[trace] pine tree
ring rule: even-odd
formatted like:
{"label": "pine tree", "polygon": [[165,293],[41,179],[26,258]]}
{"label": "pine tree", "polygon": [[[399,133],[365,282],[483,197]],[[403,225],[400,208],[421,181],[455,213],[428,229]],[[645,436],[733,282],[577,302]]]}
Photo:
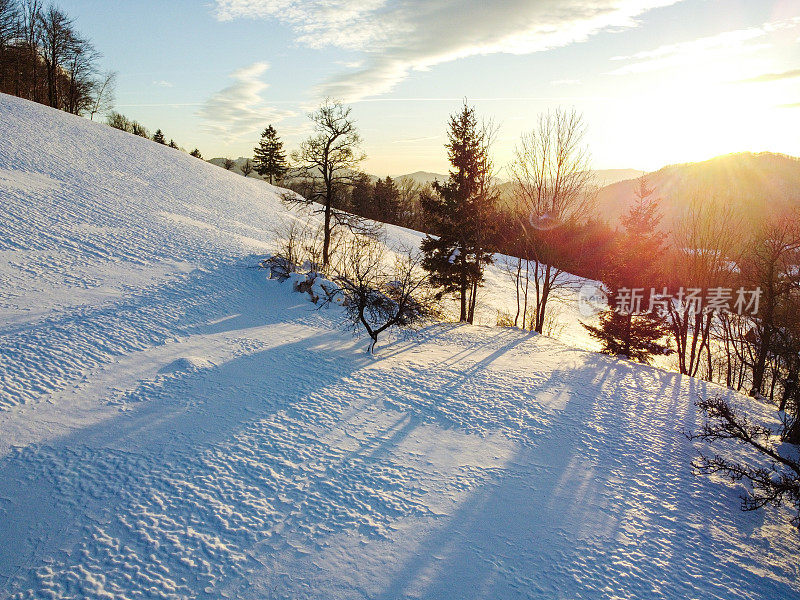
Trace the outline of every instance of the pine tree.
{"label": "pine tree", "polygon": [[387,176],[384,180],[378,179],[375,185],[373,202],[374,204],[374,216],[368,215],[370,217],[383,222],[393,223],[397,222],[400,205],[400,200],[399,191],[394,181],[391,177]]}
{"label": "pine tree", "polygon": [[287,170],[286,159],[283,149],[283,144],[278,137],[276,130],[270,124],[264,131],[258,146],[254,148],[254,167],[256,172],[263,177],[267,177],[269,182],[273,184],[281,179]]}
{"label": "pine tree", "polygon": [[372,218],[372,206],[374,197],[375,187],[371,182],[369,175],[360,172],[354,180],[350,190],[350,205],[348,208],[358,215],[368,218]]}
{"label": "pine tree", "polygon": [[202,159],[202,156],[199,150],[200,149],[195,148],[190,154],[192,156],[196,158]]}
{"label": "pine tree", "polygon": [[175,139],[171,139],[168,145],[169,145],[169,147],[174,149],[178,149],[178,146],[174,140]]}
{"label": "pine tree", "polygon": [[[654,191],[642,177],[636,192],[637,199],[627,215],[623,216],[621,220],[624,229],[613,249],[609,263],[603,274],[603,282],[612,307],[600,314],[600,325],[596,327],[582,323],[590,335],[602,343],[602,352],[606,354],[621,355],[640,362],[649,363],[654,354],[668,354],[672,351],[660,341],[669,333],[665,319],[664,308],[657,297],[651,295],[664,274],[661,265],[665,253],[664,240],[667,235],[658,229],[661,218],[657,200],[651,197]],[[636,295],[630,290],[640,290]]]}
{"label": "pine tree", "polygon": [[166,144],[165,138],[163,133],[161,129],[157,129],[153,136],[153,141],[158,143],[161,144]]}
{"label": "pine tree", "polygon": [[447,145],[448,157],[452,166],[447,183],[434,182],[433,193],[421,196],[423,207],[431,221],[431,226],[437,237],[426,236],[421,246],[424,255],[423,265],[431,274],[432,283],[441,287],[443,294],[455,293],[460,299],[460,321],[473,322],[477,289],[483,279],[483,267],[491,262],[491,254],[485,250],[487,216],[493,206],[496,196],[490,187],[491,173],[491,162],[488,156],[488,148],[491,136],[488,128],[479,126],[474,109],[465,103],[461,111],[450,118]]}

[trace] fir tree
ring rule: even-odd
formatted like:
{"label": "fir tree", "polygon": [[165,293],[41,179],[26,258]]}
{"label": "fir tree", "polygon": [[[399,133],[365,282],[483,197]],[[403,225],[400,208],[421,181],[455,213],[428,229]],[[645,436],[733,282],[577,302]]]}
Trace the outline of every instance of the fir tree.
{"label": "fir tree", "polygon": [[199,159],[202,159],[202,156],[199,150],[200,149],[195,148],[190,154],[192,156]]}
{"label": "fir tree", "polygon": [[175,139],[171,139],[168,145],[169,145],[169,147],[174,149],[178,149],[178,146],[174,140]]}
{"label": "fir tree", "polygon": [[287,170],[286,159],[283,149],[283,144],[280,140],[275,129],[270,124],[264,131],[258,146],[254,150],[254,167],[256,172],[263,177],[266,177],[271,184],[273,184],[281,179]]}
{"label": "fir tree", "polygon": [[354,213],[363,217],[371,218],[375,187],[371,182],[369,175],[361,173],[354,179],[350,192],[350,208]]}
{"label": "fir tree", "polygon": [[391,177],[387,176],[384,180],[378,179],[375,185],[373,202],[374,208],[374,215],[366,215],[383,222],[393,223],[397,222],[400,206],[400,200],[399,191],[394,181]]}
{"label": "fir tree", "polygon": [[488,156],[488,148],[491,136],[488,128],[478,124],[474,108],[465,104],[461,111],[450,118],[447,149],[452,168],[446,183],[433,183],[434,193],[422,195],[421,201],[436,236],[426,236],[421,246],[425,256],[422,264],[431,274],[432,283],[441,287],[442,293],[456,293],[460,301],[460,320],[472,323],[477,289],[482,282],[484,265],[491,263],[491,255],[485,250],[487,216],[497,198],[489,185],[491,178],[491,162]]}
{"label": "fir tree", "polygon": [[161,144],[166,144],[165,138],[163,133],[161,129],[157,129],[153,136],[153,141],[158,143]]}
{"label": "fir tree", "polygon": [[602,342],[602,353],[625,356],[640,362],[649,363],[654,354],[668,354],[672,351],[660,341],[669,333],[665,318],[665,308],[659,298],[652,296],[652,292],[660,281],[663,274],[661,264],[665,253],[664,240],[666,236],[658,227],[661,219],[657,200],[651,197],[654,191],[642,177],[636,192],[637,199],[628,214],[621,218],[624,231],[619,237],[603,275],[603,283],[611,304],[610,308],[601,313],[599,327],[583,324],[590,335]]}

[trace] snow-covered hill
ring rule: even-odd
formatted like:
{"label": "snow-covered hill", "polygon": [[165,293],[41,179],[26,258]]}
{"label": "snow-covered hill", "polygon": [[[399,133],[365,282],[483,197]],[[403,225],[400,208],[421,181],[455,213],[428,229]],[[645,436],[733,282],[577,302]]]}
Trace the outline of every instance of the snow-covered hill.
{"label": "snow-covered hill", "polygon": [[[375,358],[337,326],[336,311],[318,311],[303,297],[252,267],[271,244],[276,223],[292,218],[273,188],[143,139],[0,94],[0,334],[0,598],[729,598],[768,599],[798,597],[797,534],[774,512],[740,513],[735,489],[690,474],[691,445],[682,433],[700,422],[692,404],[696,395],[720,391],[692,379],[571,348],[545,337],[489,326],[438,325],[405,339],[387,340]],[[391,228],[389,239],[410,242],[416,233]],[[497,310],[491,292],[485,311]]]}

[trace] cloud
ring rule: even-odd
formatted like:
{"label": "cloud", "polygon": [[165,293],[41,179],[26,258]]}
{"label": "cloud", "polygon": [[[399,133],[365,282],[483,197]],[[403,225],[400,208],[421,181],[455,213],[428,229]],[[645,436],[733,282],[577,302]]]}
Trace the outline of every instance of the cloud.
{"label": "cloud", "polygon": [[430,141],[440,139],[441,136],[436,135],[432,136],[427,136],[421,137],[407,138],[394,140],[390,143],[399,144],[416,144],[422,142]]}
{"label": "cloud", "polygon": [[560,79],[558,80],[554,80],[550,82],[550,85],[555,86],[566,86],[578,85],[582,82],[577,79]]}
{"label": "cloud", "polygon": [[233,84],[212,95],[198,111],[197,115],[205,122],[204,126],[205,130],[220,137],[226,142],[231,142],[262,128],[269,123],[274,123],[293,115],[291,111],[279,110],[266,104],[261,94],[269,87],[260,79],[270,66],[264,62],[258,62],[235,71],[229,76],[234,80]]}
{"label": "cloud", "polygon": [[800,69],[795,69],[779,73],[767,73],[751,78],[740,80],[739,83],[751,83],[770,82],[800,77]]}
{"label": "cloud", "polygon": [[779,108],[800,108],[800,102],[796,102],[798,103],[791,103],[779,105]]}
{"label": "cloud", "polygon": [[650,72],[697,62],[700,57],[720,56],[728,56],[732,53],[758,50],[770,46],[765,40],[771,32],[796,27],[800,22],[799,18],[764,23],[762,26],[724,32],[715,35],[678,43],[663,45],[654,49],[625,56],[615,56],[610,60],[633,62],[609,72],[610,75],[625,75],[633,73]]}
{"label": "cloud", "polygon": [[172,88],[173,86],[174,85],[170,82],[165,80],[158,80],[152,82],[152,85],[160,87]]}
{"label": "cloud", "polygon": [[255,18],[274,19],[292,27],[299,43],[314,48],[332,47],[362,52],[364,57],[360,67],[338,74],[317,88],[319,95],[330,95],[352,101],[388,92],[412,72],[468,56],[497,53],[527,54],[579,42],[600,31],[635,26],[637,17],[651,9],[670,5],[682,0],[506,0],[502,2],[488,2],[484,0],[216,0],[215,14],[218,19]]}

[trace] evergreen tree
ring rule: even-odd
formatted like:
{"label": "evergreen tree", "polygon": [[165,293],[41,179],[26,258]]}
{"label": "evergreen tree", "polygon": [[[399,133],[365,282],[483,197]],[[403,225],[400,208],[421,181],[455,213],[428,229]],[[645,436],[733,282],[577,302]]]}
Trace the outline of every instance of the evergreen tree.
{"label": "evergreen tree", "polygon": [[490,185],[491,167],[488,151],[491,136],[488,128],[478,124],[474,109],[465,103],[460,112],[451,116],[446,147],[452,168],[446,183],[433,183],[433,193],[422,195],[421,200],[423,207],[431,221],[431,227],[436,237],[427,235],[420,247],[425,255],[423,265],[431,274],[432,283],[441,287],[441,293],[456,293],[460,301],[460,320],[473,323],[477,289],[483,279],[483,267],[491,262],[491,255],[485,249],[487,215],[492,209],[496,196]]}
{"label": "evergreen tree", "polygon": [[178,146],[174,140],[175,139],[171,139],[168,145],[169,145],[169,147],[174,149],[178,149]]}
{"label": "evergreen tree", "polygon": [[166,144],[165,138],[163,132],[159,129],[157,129],[153,136],[153,141],[154,141],[160,144]]}
{"label": "evergreen tree", "polygon": [[664,240],[667,235],[658,229],[661,218],[657,201],[651,197],[654,191],[642,177],[636,192],[637,199],[627,215],[621,218],[624,231],[619,237],[612,251],[609,263],[603,274],[603,281],[611,307],[601,313],[599,327],[583,324],[590,335],[602,343],[602,353],[621,355],[640,362],[649,363],[653,354],[667,354],[672,351],[660,341],[669,333],[665,318],[665,308],[658,298],[651,295],[663,276],[662,262],[665,254]]}
{"label": "evergreen tree", "polygon": [[388,175],[384,180],[378,179],[375,185],[374,192],[373,205],[374,215],[367,215],[371,218],[384,222],[393,223],[397,222],[400,209],[400,198],[399,191],[395,183]]}
{"label": "evergreen tree", "polygon": [[280,140],[275,129],[270,124],[264,131],[258,146],[254,150],[254,167],[256,172],[263,177],[267,177],[269,182],[273,184],[281,179],[287,170],[286,159],[283,149],[283,144]]}
{"label": "evergreen tree", "polygon": [[200,149],[195,148],[190,154],[192,156],[199,159],[202,159],[202,156],[199,150]]}
{"label": "evergreen tree", "polygon": [[370,178],[367,174],[361,173],[354,179],[350,192],[350,208],[355,214],[369,218],[371,217],[372,205],[375,191],[375,187],[371,182]]}

